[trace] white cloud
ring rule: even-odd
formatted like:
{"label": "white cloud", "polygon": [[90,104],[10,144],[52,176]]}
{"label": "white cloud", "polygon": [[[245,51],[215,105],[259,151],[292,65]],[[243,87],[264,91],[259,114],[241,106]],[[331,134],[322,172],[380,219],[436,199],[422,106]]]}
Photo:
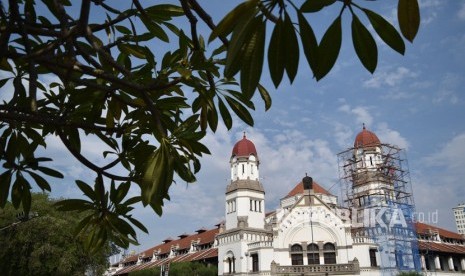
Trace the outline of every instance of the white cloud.
{"label": "white cloud", "polygon": [[353,138],[354,136],[352,129],[347,125],[337,122],[335,123],[334,124],[334,134],[335,140],[337,144],[340,148],[346,148],[350,146],[353,142]]}
{"label": "white cloud", "polygon": [[437,166],[444,167],[450,171],[459,171],[465,167],[465,132],[456,136],[450,141],[446,144],[437,152],[425,158],[426,164],[430,166]]}
{"label": "white cloud", "polygon": [[451,139],[438,150],[423,158],[416,166],[420,167],[419,172],[414,174],[414,184],[415,200],[417,204],[417,210],[433,212],[437,210],[439,215],[439,225],[456,231],[451,208],[456,206],[458,203],[463,202],[463,195],[465,192],[465,187],[462,180],[465,179],[465,170],[462,169],[465,167],[465,133],[460,133]]}
{"label": "white cloud", "polygon": [[441,6],[443,4],[442,1],[436,0],[421,0],[419,3],[420,8],[424,8],[437,7]]}
{"label": "white cloud", "polygon": [[373,117],[368,107],[358,106],[354,108],[351,108],[349,104],[344,104],[338,108],[338,110],[348,114],[350,115],[354,115],[355,121],[358,125],[366,124],[367,126],[372,125],[373,121]]}
{"label": "white cloud", "polygon": [[400,133],[397,131],[393,130],[388,127],[387,123],[380,123],[376,129],[375,133],[383,144],[384,143],[394,145],[401,148],[402,149],[408,149],[409,147],[409,143],[406,138],[402,137]]}
{"label": "white cloud", "polygon": [[465,20],[465,2],[462,2],[461,6],[457,14],[458,18],[461,20]]}
{"label": "white cloud", "polygon": [[400,84],[407,78],[415,78],[418,74],[404,67],[397,67],[393,72],[380,71],[376,74],[372,76],[369,80],[364,81],[363,86],[367,88],[379,88],[386,85],[391,87],[396,86]]}
{"label": "white cloud", "polygon": [[442,80],[440,88],[437,92],[432,99],[433,103],[437,104],[446,102],[452,104],[457,104],[459,101],[459,97],[455,91],[460,87],[463,82],[463,78],[461,75],[454,73],[446,73]]}

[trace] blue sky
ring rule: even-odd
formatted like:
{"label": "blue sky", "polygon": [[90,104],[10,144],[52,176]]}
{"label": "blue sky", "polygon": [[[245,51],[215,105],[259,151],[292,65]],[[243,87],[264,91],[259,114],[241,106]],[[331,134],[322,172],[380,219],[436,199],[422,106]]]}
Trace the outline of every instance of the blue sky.
{"label": "blue sky", "polygon": [[[318,182],[335,194],[339,195],[337,154],[353,145],[354,137],[362,128],[362,122],[384,142],[404,148],[407,155],[417,212],[424,212],[426,222],[433,222],[434,217],[427,217],[437,211],[438,219],[437,225],[456,231],[451,208],[465,201],[465,171],[465,92],[465,1],[443,1],[429,0],[420,2],[422,17],[420,30],[413,44],[408,43],[405,56],[399,55],[379,42],[379,63],[376,72],[372,75],[364,69],[356,57],[350,39],[350,22],[345,22],[341,55],[333,71],[319,83],[313,79],[306,64],[302,63],[298,74],[292,86],[286,81],[277,89],[273,89],[267,70],[264,70],[264,83],[272,95],[273,103],[271,110],[264,112],[261,104],[257,100],[257,109],[254,113],[255,125],[253,129],[237,122],[229,133],[223,126],[216,133],[207,135],[206,142],[213,154],[203,159],[203,170],[198,176],[198,183],[187,185],[180,182],[171,189],[172,199],[166,206],[163,218],[154,218],[148,209],[140,212],[151,226],[151,235],[141,235],[142,249],[155,244],[169,236],[176,236],[184,232],[190,233],[203,226],[210,227],[222,220],[224,215],[224,192],[229,179],[229,159],[234,143],[240,139],[243,131],[247,131],[247,137],[255,143],[261,161],[260,174],[266,193],[266,205],[269,210],[276,208],[280,198],[286,195],[307,172]],[[396,24],[396,1],[377,1],[369,4]],[[207,10],[216,11],[225,7],[210,7],[206,5]],[[331,18],[331,10],[321,16]],[[219,19],[218,14],[214,13],[215,21]]]}
{"label": "blue sky", "polygon": [[[376,133],[382,142],[396,145],[406,150],[417,211],[427,213],[438,212],[438,226],[456,231],[451,208],[465,200],[465,100],[465,1],[420,0],[422,18],[420,30],[413,44],[407,43],[406,56],[401,56],[377,40],[379,48],[379,66],[373,75],[366,71],[355,56],[350,37],[350,23],[345,16],[343,35],[343,47],[337,63],[329,75],[319,82],[315,81],[303,59],[298,74],[292,86],[286,79],[278,89],[274,89],[265,66],[263,82],[272,95],[273,103],[271,110],[264,112],[262,103],[256,98],[257,110],[253,112],[256,125],[252,128],[236,120],[233,129],[229,132],[222,124],[215,134],[209,132],[204,142],[213,154],[202,159],[202,170],[197,177],[199,182],[187,185],[181,181],[171,187],[170,193],[172,200],[165,205],[163,218],[157,217],[150,208],[136,208],[135,215],[151,230],[149,235],[141,233],[139,237],[142,246],[131,248],[137,251],[153,246],[169,236],[175,237],[185,232],[191,233],[202,227],[212,228],[224,218],[224,192],[229,179],[229,159],[233,145],[241,138],[244,130],[255,144],[261,161],[260,173],[266,193],[266,206],[268,210],[276,208],[280,198],[284,197],[306,173],[334,194],[339,195],[337,154],[353,145],[355,136],[365,123],[368,129]],[[66,175],[65,181],[52,185],[54,197],[79,197],[81,193],[73,184],[75,179],[86,179],[90,181],[95,177],[73,160],[71,156],[63,155],[64,148],[56,138],[51,138],[47,149],[53,156],[56,164]],[[362,2],[389,18],[396,25],[396,1]],[[201,1],[217,23],[226,10],[236,5],[240,1],[215,1],[211,4]],[[90,139],[83,146],[83,151],[94,160],[102,160],[98,152],[99,144]],[[332,9],[321,14],[318,23],[325,25],[334,17]],[[322,32],[317,32],[318,40]]]}

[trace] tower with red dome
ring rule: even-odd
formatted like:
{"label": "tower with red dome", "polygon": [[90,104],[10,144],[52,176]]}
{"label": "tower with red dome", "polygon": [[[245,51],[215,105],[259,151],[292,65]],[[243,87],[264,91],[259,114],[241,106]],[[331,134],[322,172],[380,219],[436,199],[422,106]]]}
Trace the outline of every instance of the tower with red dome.
{"label": "tower with red dome", "polygon": [[370,240],[379,250],[372,255],[379,255],[381,275],[394,275],[401,271],[419,270],[421,266],[419,256],[413,215],[415,211],[412,192],[409,180],[407,164],[402,150],[398,147],[381,142],[377,135],[363,126],[362,130],[357,134],[352,148],[338,154],[343,196],[343,200],[351,213],[352,223],[352,232],[354,236]]}
{"label": "tower with red dome", "polygon": [[248,264],[247,258],[244,257],[243,252],[247,252],[249,244],[255,242],[271,242],[272,238],[272,231],[265,229],[265,192],[263,187],[259,180],[259,167],[260,163],[258,154],[254,143],[246,137],[245,132],[242,138],[234,146],[231,154],[230,161],[231,179],[226,188],[225,199],[225,222],[220,234],[217,236],[218,244],[218,257],[219,261],[218,266],[219,271],[223,271],[227,274],[246,273]]}
{"label": "tower with red dome", "polygon": [[259,180],[259,159],[256,148],[253,142],[248,139],[244,133],[243,138],[236,143],[233,148],[230,159],[231,178],[229,183],[226,188],[226,206],[225,214],[226,220],[224,229],[229,230],[244,227],[260,229],[264,228],[265,208],[265,192],[263,187]]}

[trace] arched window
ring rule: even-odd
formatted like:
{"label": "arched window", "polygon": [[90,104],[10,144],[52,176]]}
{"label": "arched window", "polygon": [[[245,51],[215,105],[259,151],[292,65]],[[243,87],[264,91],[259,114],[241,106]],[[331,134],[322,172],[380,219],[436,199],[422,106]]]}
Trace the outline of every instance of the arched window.
{"label": "arched window", "polygon": [[317,244],[312,243],[307,246],[307,253],[308,263],[309,265],[314,264],[320,264],[319,257],[319,248]]}
{"label": "arched window", "polygon": [[291,257],[292,265],[303,265],[303,253],[302,246],[298,244],[295,244],[291,246]]}
{"label": "arched window", "polygon": [[323,247],[324,255],[324,263],[327,264],[336,264],[336,250],[334,244],[330,243],[326,243]]}
{"label": "arched window", "polygon": [[235,273],[235,259],[234,255],[230,250],[226,255],[224,261],[224,272],[227,274]]}

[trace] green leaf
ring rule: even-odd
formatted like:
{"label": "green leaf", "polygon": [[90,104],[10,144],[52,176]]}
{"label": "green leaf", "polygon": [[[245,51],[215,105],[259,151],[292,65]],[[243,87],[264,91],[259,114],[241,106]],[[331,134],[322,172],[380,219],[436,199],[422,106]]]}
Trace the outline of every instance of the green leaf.
{"label": "green leaf", "polygon": [[[11,195],[12,203],[15,208],[18,209],[20,205],[23,198],[27,199],[27,195],[25,198],[23,194],[24,192],[25,194],[25,187],[27,191],[28,182],[25,180],[21,173],[16,173],[16,178],[14,183],[13,184]],[[28,205],[30,208],[30,201],[29,203],[25,202],[23,202],[23,208],[26,208]]]}
{"label": "green leaf", "polygon": [[148,14],[153,17],[160,16],[166,16],[175,17],[184,15],[184,12],[182,8],[178,6],[170,4],[159,4],[161,5],[156,5],[149,7],[145,9]]}
{"label": "green leaf", "polygon": [[1,88],[11,79],[7,78],[4,78],[6,79],[1,79],[0,82],[0,88]]}
{"label": "green leaf", "polygon": [[327,6],[328,6],[334,3],[337,0],[307,0],[307,1],[303,3],[300,9],[300,11],[305,13],[316,12]]}
{"label": "green leaf", "polygon": [[8,61],[9,60],[5,57],[4,57],[0,59],[0,70],[12,72],[13,70],[13,69]]}
{"label": "green leaf", "polygon": [[245,46],[243,56],[243,60],[240,78],[241,78],[241,88],[246,98],[248,99],[252,98],[252,97],[261,77],[264,57],[264,52],[266,29],[266,22],[262,20],[262,16],[261,16],[254,19],[253,25],[257,25],[253,34],[250,39]]}
{"label": "green leaf", "polygon": [[122,204],[127,206],[137,203],[141,201],[141,197],[140,196],[136,196],[131,198],[130,198],[123,203]]}
{"label": "green leaf", "polygon": [[25,214],[29,214],[31,207],[31,202],[32,198],[31,197],[30,186],[26,179],[25,178],[22,184],[23,186],[21,198],[22,206]]}
{"label": "green leaf", "polygon": [[94,201],[95,199],[95,193],[91,186],[80,180],[77,180],[75,181],[80,190],[90,199]]}
{"label": "green leaf", "polygon": [[398,18],[400,29],[404,37],[412,43],[418,31],[420,24],[420,15],[418,1],[416,0],[399,0],[398,5]]}
{"label": "green leaf", "polygon": [[254,17],[256,12],[254,11],[245,15],[244,15],[242,19],[237,23],[235,27],[231,38],[226,57],[226,62],[224,70],[224,74],[226,78],[230,78],[234,77],[240,69],[244,67],[242,64],[244,56],[245,49],[252,38],[256,30],[257,26],[260,22]]}
{"label": "green leaf", "polygon": [[[211,106],[210,106],[205,109],[205,110],[207,117],[208,123],[212,131],[215,132],[217,128],[218,122],[218,114],[215,107]],[[203,109],[202,112],[204,111]]]}
{"label": "green leaf", "polygon": [[51,188],[48,182],[43,178],[39,175],[31,171],[26,171],[29,173],[36,183],[43,191],[46,190],[50,192],[51,190]]}
{"label": "green leaf", "polygon": [[305,18],[301,13],[298,13],[298,17],[300,32],[301,41],[303,46],[304,53],[306,57],[308,63],[313,73],[315,73],[316,69],[318,65],[318,53],[317,55],[318,48],[318,44],[313,30]]}
{"label": "green leaf", "polygon": [[53,169],[52,169],[45,167],[39,166],[37,169],[43,173],[50,176],[57,178],[64,178],[63,174]]}
{"label": "green leaf", "polygon": [[251,1],[246,1],[238,5],[221,20],[211,34],[208,41],[209,43],[218,37],[225,37],[229,35],[233,30],[238,22],[239,22],[245,17],[249,16],[253,12],[257,5],[257,0]]}
{"label": "green leaf", "polygon": [[318,47],[318,65],[315,75],[316,79],[318,80],[322,79],[325,75],[327,75],[334,65],[338,57],[341,46],[342,41],[341,18],[339,15],[330,26],[325,33]]}
{"label": "green leaf", "polygon": [[114,203],[119,204],[126,196],[128,192],[131,185],[130,186],[130,182],[124,182],[120,184],[117,189],[117,193],[115,198]]}
{"label": "green leaf", "polygon": [[271,107],[272,103],[272,99],[268,91],[267,91],[265,87],[264,87],[260,84],[258,84],[258,89],[261,97],[265,103],[265,111],[266,111]]}
{"label": "green leaf", "polygon": [[228,130],[230,130],[232,127],[232,119],[230,114],[227,108],[222,100],[218,96],[218,105],[220,112],[221,115],[223,119],[223,121]]}
{"label": "green leaf", "polygon": [[[173,171],[169,148],[169,142],[164,139],[160,142],[160,146],[150,157],[145,170],[141,184],[141,190],[142,202],[145,207],[149,203],[152,207],[157,206],[161,207],[163,203],[163,199],[167,197],[167,193],[173,179]],[[158,207],[156,211],[159,211]]]}
{"label": "green leaf", "polygon": [[157,37],[161,40],[165,42],[169,42],[169,37],[160,25],[143,16],[140,16],[141,20],[144,24],[150,33],[151,35],[155,35]]}
{"label": "green leaf", "polygon": [[284,40],[285,36],[283,28],[283,22],[280,18],[275,25],[270,41],[268,51],[268,61],[270,73],[273,82],[276,88],[278,87],[281,81],[283,76],[286,63],[286,41]]}
{"label": "green leaf", "polygon": [[68,127],[70,128],[66,128],[65,136],[66,134],[68,137],[69,142],[72,148],[78,152],[82,151],[81,150],[81,142],[79,132],[80,131],[76,128]]}
{"label": "green leaf", "polygon": [[129,44],[118,44],[118,47],[120,51],[129,55],[129,54],[141,59],[145,59],[145,52],[143,47],[141,46]]}
{"label": "green leaf", "polygon": [[132,33],[129,29],[124,26],[120,25],[116,25],[115,27],[117,31],[118,30],[121,33],[127,35],[133,34]]}
{"label": "green leaf", "polygon": [[182,161],[178,158],[174,158],[174,168],[176,172],[182,180],[186,181],[187,183],[191,183],[196,181],[196,179],[194,175],[188,166],[186,166],[186,163]]}
{"label": "green leaf", "polygon": [[383,17],[376,13],[367,9],[361,9],[364,11],[373,27],[382,40],[393,49],[399,53],[403,55],[405,52],[405,46],[404,42],[402,38],[395,28],[386,20]]}
{"label": "green leaf", "polygon": [[372,73],[375,71],[377,64],[377,60],[378,56],[377,47],[376,43],[369,31],[366,28],[360,21],[354,13],[352,20],[352,38],[355,50],[360,60],[366,69]]}
{"label": "green leaf", "polygon": [[9,193],[11,182],[11,171],[9,170],[7,170],[0,175],[0,208],[4,208],[7,202],[8,197],[10,193]]}
{"label": "green leaf", "polygon": [[299,47],[297,38],[293,24],[289,16],[286,11],[283,28],[285,42],[287,46],[285,48],[285,56],[286,62],[285,66],[287,74],[291,83],[292,83],[297,73],[299,60]]}
{"label": "green leaf", "polygon": [[6,158],[9,163],[15,163],[15,160],[18,154],[19,147],[17,147],[17,138],[18,136],[16,132],[13,132],[10,136],[7,144],[6,153]]}
{"label": "green leaf", "polygon": [[68,199],[57,202],[53,205],[60,211],[83,211],[93,209],[92,207],[92,203],[88,201],[80,199]]}
{"label": "green leaf", "polygon": [[252,117],[246,108],[241,104],[239,102],[228,96],[225,96],[225,98],[229,105],[238,117],[247,124],[251,126],[253,126],[254,122]]}
{"label": "green leaf", "polygon": [[148,233],[148,231],[146,227],[140,222],[138,220],[131,217],[127,217],[128,220],[137,227],[141,230],[146,233]]}

